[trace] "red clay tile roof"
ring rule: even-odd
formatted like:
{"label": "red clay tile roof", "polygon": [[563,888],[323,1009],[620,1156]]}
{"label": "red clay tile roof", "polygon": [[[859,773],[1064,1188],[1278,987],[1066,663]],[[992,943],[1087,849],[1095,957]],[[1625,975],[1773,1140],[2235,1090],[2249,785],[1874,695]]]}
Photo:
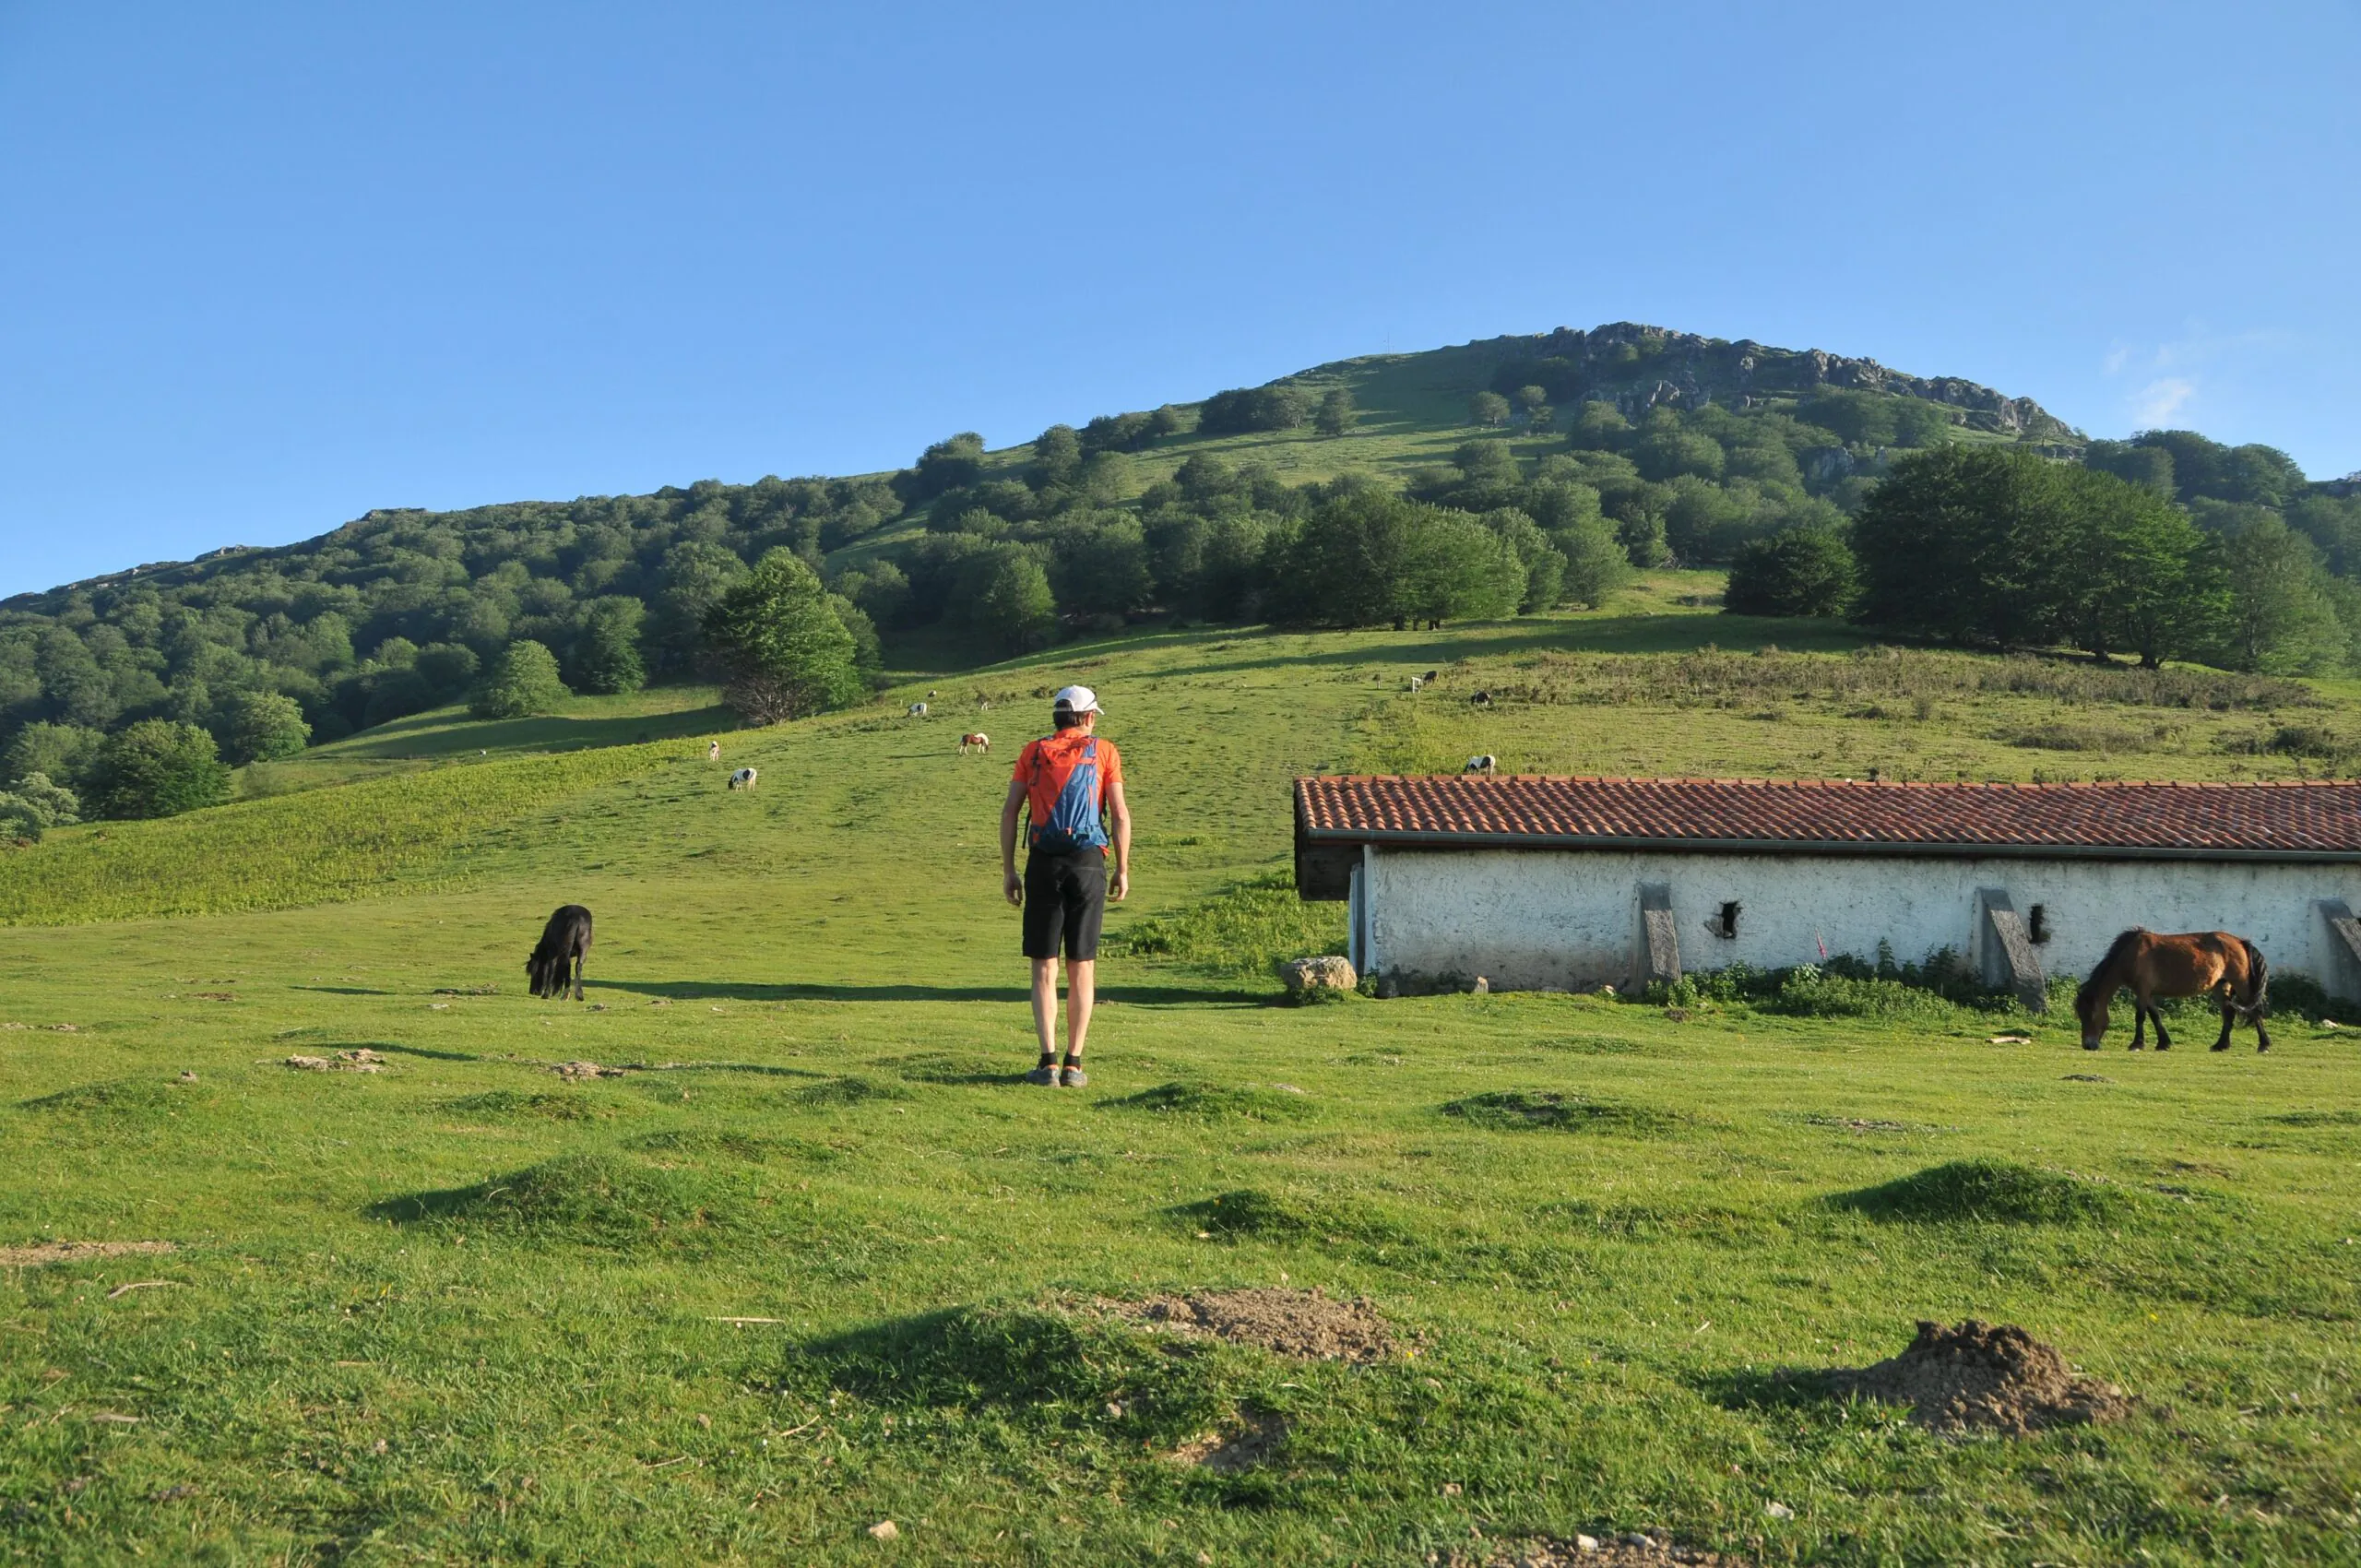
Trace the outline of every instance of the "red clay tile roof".
{"label": "red clay tile roof", "polygon": [[2361,782],[2221,784],[2039,784],[1789,782],[1759,780],[1351,776],[1297,779],[1298,837],[1311,843],[1418,843],[1467,848],[1503,847],[1707,849],[1793,847],[1798,850],[1958,856],[1993,854],[2307,860],[2361,858]]}

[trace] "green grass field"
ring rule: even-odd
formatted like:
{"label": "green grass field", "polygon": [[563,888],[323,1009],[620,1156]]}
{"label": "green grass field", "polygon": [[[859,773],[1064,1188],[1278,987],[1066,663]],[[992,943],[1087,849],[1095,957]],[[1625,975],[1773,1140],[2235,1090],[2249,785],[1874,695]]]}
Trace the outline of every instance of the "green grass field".
{"label": "green grass field", "polygon": [[[1430,634],[1153,634],[925,682],[865,710],[723,739],[708,765],[709,694],[654,694],[508,734],[441,714],[321,750],[302,787],[172,822],[65,830],[0,862],[0,1243],[171,1241],[178,1250],[0,1269],[0,1556],[24,1562],[1369,1562],[1477,1560],[1535,1536],[1655,1528],[1769,1563],[2350,1562],[2360,1523],[2361,1069],[2348,1031],[2284,1017],[2272,1053],[2083,1054],[2054,1017],[1997,1043],[1999,1016],[1930,1003],[1902,1021],[1503,994],[1283,1007],[1263,960],[1338,941],[1338,909],[1274,897],[1299,770],[1450,766],[1479,749],[1519,769],[1911,777],[2292,777],[2320,765],[2281,733],[2361,735],[2361,705],[2346,689],[1862,648],[1848,633],[1703,614],[1712,584],[1666,574],[1602,612]],[[1036,1090],[1013,915],[998,899],[994,825],[1007,763],[1066,679],[1101,690],[1138,820],[1137,893],[1112,917],[1089,1089]],[[1861,1365],[1902,1348],[1919,1317],[2019,1322],[2138,1399],[2125,1422],[2020,1439],[1934,1437],[1889,1409],[1810,1397],[1773,1370]],[[1355,1367],[1155,1337],[1093,1311],[1095,1300],[1245,1284],[1369,1297],[1415,1354]],[[549,909],[570,900],[598,912],[586,1005],[527,999],[521,961]],[[1227,1470],[1170,1458],[1194,1438],[1253,1423],[1276,1434],[1262,1462]],[[367,1047],[384,1072],[306,1072],[280,1063]],[[585,1084],[552,1071],[574,1059],[640,1069]],[[992,733],[990,759],[955,754],[970,728]],[[760,789],[728,794],[723,773],[751,762]]]}

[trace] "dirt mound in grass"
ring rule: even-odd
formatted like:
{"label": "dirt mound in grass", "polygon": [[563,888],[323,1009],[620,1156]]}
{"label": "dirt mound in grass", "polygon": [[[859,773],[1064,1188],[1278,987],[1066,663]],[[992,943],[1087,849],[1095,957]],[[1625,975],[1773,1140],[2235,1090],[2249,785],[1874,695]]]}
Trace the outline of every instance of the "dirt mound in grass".
{"label": "dirt mound in grass", "polygon": [[2132,1202],[2118,1189],[2085,1177],[1997,1158],[1970,1158],[1943,1164],[1839,1197],[1838,1204],[1878,1219],[1918,1223],[1978,1222],[2037,1225],[2069,1225],[2118,1220],[2131,1217]]}
{"label": "dirt mound in grass", "polygon": [[1921,1320],[1914,1342],[1899,1355],[1863,1369],[1833,1371],[1821,1375],[1832,1391],[1887,1403],[1910,1405],[1916,1423],[1940,1432],[1986,1429],[2020,1436],[2048,1428],[2118,1420],[2130,1412],[2130,1399],[2115,1386],[2074,1372],[2061,1353],[2020,1327],[1969,1319],[1953,1327]]}
{"label": "dirt mound in grass", "polygon": [[1097,1305],[1111,1315],[1192,1337],[1207,1337],[1258,1347],[1291,1358],[1369,1364],[1394,1358],[1398,1347],[1388,1326],[1368,1300],[1335,1301],[1321,1291],[1252,1288],[1152,1297],[1139,1301],[1103,1301]]}

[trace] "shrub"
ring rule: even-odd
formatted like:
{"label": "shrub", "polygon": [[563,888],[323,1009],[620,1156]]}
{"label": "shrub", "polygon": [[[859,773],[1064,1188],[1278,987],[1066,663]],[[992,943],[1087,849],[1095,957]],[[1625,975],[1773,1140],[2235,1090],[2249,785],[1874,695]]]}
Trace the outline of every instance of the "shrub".
{"label": "shrub", "polygon": [[1857,591],[1857,577],[1850,548],[1833,530],[1798,527],[1742,546],[1732,565],[1725,596],[1725,612],[1761,615],[1840,617],[1847,612]]}
{"label": "shrub", "polygon": [[74,792],[51,782],[45,775],[36,772],[18,780],[11,790],[0,792],[0,837],[37,843],[47,828],[79,822],[79,802]]}
{"label": "shrub", "polygon": [[223,802],[229,795],[229,769],[219,761],[214,738],[193,725],[151,719],[136,723],[108,740],[90,766],[90,801],[99,815],[118,819],[162,817]]}
{"label": "shrub", "polygon": [[231,760],[238,764],[277,760],[302,753],[310,741],[311,729],[295,699],[277,692],[245,693],[233,699],[229,715],[229,749]]}
{"label": "shrub", "polygon": [[470,712],[479,719],[512,719],[552,712],[570,695],[561,678],[556,658],[546,646],[530,639],[511,643],[494,660],[490,673],[470,705]]}

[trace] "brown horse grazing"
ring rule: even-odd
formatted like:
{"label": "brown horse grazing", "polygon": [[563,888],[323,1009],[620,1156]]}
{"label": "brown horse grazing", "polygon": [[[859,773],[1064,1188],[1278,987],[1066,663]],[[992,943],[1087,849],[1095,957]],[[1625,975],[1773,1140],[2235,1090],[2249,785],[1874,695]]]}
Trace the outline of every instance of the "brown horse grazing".
{"label": "brown horse grazing", "polygon": [[592,943],[592,913],[583,906],[568,905],[554,910],[526,966],[533,997],[547,999],[564,999],[571,984],[572,1000],[583,1000],[582,972]]}
{"label": "brown horse grazing", "polygon": [[2108,1024],[2111,1001],[2119,989],[2130,989],[2135,1000],[2135,1033],[2129,1049],[2142,1050],[2145,1023],[2153,1020],[2159,1051],[2172,1045],[2153,1000],[2215,993],[2222,1009],[2222,1032],[2211,1050],[2228,1050],[2234,1019],[2242,1016],[2254,1025],[2260,1052],[2271,1048],[2263,1020],[2267,1014],[2267,964],[2257,946],[2225,931],[2163,935],[2137,927],[2122,932],[2077,993],[2075,1003],[2084,1050],[2097,1051]]}

